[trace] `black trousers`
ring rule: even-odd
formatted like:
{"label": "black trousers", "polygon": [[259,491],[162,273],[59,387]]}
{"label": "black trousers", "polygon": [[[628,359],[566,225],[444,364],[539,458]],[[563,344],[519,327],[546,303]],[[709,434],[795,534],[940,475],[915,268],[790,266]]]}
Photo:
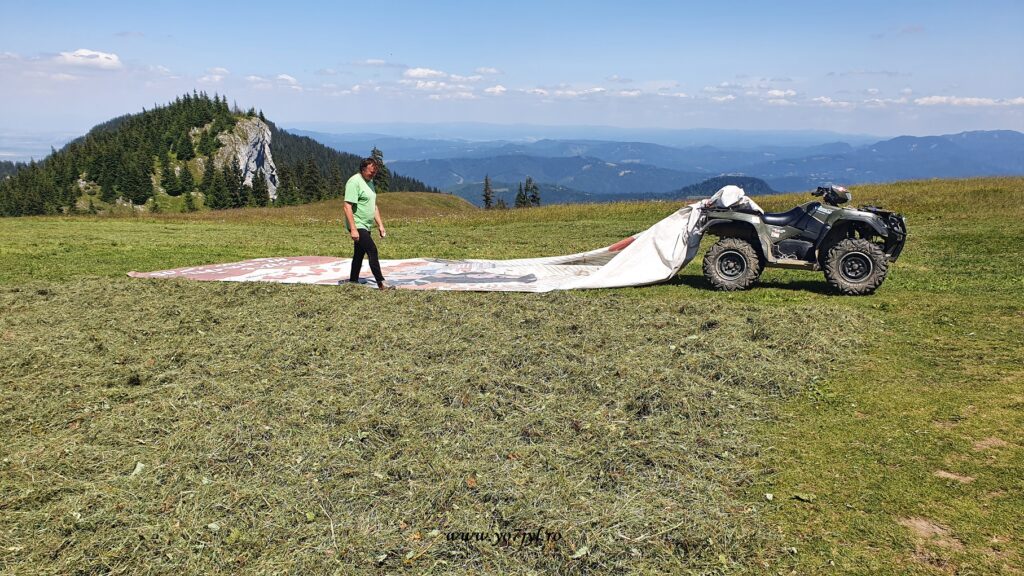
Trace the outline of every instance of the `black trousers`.
{"label": "black trousers", "polygon": [[358,229],[359,235],[359,239],[354,241],[354,253],[352,261],[350,277],[350,282],[358,282],[359,277],[363,261],[364,255],[368,257],[371,270],[375,279],[378,284],[384,283],[384,277],[381,271],[377,248],[374,242],[371,234],[367,229]]}

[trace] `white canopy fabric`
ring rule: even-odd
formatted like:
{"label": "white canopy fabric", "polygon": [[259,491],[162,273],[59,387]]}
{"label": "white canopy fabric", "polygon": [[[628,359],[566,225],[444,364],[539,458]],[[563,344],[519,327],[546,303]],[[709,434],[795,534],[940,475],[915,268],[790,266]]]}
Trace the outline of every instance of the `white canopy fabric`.
{"label": "white canopy fabric", "polygon": [[[740,205],[760,211],[759,207],[737,186],[726,186],[710,198],[683,207],[644,231],[609,246],[586,252],[561,256],[508,260],[448,260],[425,258],[380,261],[387,283],[401,289],[428,290],[499,291],[544,292],[562,290],[639,286],[659,283],[670,279],[697,254],[701,238],[699,223],[704,209],[714,206],[725,207]],[[313,256],[280,258],[262,258],[233,263],[191,267],[145,273],[129,272],[129,276],[139,278],[183,278],[212,281],[250,281],[319,284],[336,284],[348,281],[351,259]],[[364,261],[362,281],[373,284],[367,265]]]}

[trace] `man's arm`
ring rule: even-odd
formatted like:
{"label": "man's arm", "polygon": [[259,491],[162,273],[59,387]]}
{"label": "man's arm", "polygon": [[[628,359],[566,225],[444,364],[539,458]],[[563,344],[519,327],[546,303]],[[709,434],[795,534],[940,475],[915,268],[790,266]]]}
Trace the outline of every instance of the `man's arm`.
{"label": "man's arm", "polygon": [[383,222],[381,218],[379,208],[375,205],[375,216],[374,216],[376,224],[378,228],[380,237],[382,238],[386,237],[386,230],[384,226]]}
{"label": "man's arm", "polygon": [[352,204],[348,202],[343,202],[343,208],[348,225],[349,232],[352,239],[355,240],[359,240],[359,233],[355,225]]}

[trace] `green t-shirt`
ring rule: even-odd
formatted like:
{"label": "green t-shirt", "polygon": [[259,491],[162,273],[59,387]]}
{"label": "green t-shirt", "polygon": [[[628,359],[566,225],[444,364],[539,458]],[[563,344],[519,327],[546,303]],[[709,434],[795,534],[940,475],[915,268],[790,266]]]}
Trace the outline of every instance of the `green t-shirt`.
{"label": "green t-shirt", "polygon": [[[353,215],[356,228],[361,229],[372,230],[374,225],[376,193],[372,181],[368,183],[363,178],[361,174],[357,173],[348,179],[345,187],[344,202],[354,204]],[[345,221],[346,229],[348,229],[348,222],[346,217]]]}

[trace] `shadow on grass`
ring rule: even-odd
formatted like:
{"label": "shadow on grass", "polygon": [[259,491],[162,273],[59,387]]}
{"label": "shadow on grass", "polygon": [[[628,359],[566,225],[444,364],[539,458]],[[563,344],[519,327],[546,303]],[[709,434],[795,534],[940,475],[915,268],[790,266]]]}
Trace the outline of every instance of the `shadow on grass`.
{"label": "shadow on grass", "polygon": [[[765,280],[761,279],[749,290],[753,291],[765,289],[778,289],[807,292],[826,295],[836,294],[825,281],[801,280]],[[702,275],[678,275],[664,284],[671,285],[681,285],[708,291],[714,291],[714,289]]]}

